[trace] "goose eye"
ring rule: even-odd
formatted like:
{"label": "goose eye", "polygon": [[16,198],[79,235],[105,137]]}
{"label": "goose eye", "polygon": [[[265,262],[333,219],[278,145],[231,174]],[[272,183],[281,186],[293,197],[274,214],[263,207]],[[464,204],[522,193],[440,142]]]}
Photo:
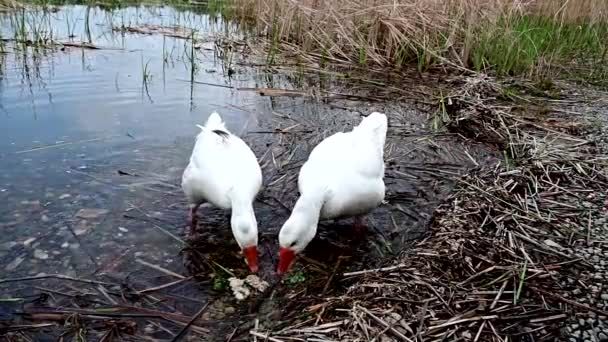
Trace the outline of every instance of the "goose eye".
{"label": "goose eye", "polygon": [[290,245],[290,247],[294,247],[297,243],[297,241],[293,241]]}

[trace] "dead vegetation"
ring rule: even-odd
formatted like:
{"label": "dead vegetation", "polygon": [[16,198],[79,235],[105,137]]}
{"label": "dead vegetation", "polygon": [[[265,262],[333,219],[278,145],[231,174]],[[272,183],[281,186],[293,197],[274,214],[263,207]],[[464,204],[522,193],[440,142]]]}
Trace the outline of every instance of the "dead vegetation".
{"label": "dead vegetation", "polygon": [[606,214],[606,187],[608,183],[608,156],[600,152],[593,142],[582,138],[584,123],[562,114],[569,107],[585,100],[567,97],[552,102],[550,119],[540,120],[530,116],[533,107],[547,101],[527,96],[519,99],[531,106],[523,114],[518,106],[498,100],[500,86],[484,76],[459,80],[449,86],[453,91],[441,99],[449,129],[474,139],[485,137],[505,151],[505,159],[492,168],[483,168],[459,179],[457,190],[435,212],[428,236],[382,268],[343,273],[327,280],[345,287],[345,291],[315,298],[299,298],[301,305],[290,303],[290,310],[307,313],[277,325],[267,322],[250,334],[273,341],[301,340],[318,341],[404,341],[427,340],[433,341],[463,339],[476,341],[549,340],[562,336],[565,320],[577,312],[593,312],[606,317],[607,311],[575,301],[571,293],[573,289],[587,286],[594,267],[573,253],[577,247],[602,244],[589,234],[593,218]]}

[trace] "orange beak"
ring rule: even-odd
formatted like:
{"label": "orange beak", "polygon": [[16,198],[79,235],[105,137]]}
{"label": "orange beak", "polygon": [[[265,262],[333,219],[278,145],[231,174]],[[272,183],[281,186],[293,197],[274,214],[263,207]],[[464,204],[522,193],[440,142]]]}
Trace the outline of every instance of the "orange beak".
{"label": "orange beak", "polygon": [[255,246],[249,246],[251,247],[244,248],[242,251],[246,259],[248,265],[252,273],[253,272],[254,273],[258,271],[257,252],[257,247]]}
{"label": "orange beak", "polygon": [[278,274],[281,275],[288,271],[291,265],[295,258],[295,252],[292,250],[288,248],[281,247],[280,249],[279,256],[279,263],[277,271]]}

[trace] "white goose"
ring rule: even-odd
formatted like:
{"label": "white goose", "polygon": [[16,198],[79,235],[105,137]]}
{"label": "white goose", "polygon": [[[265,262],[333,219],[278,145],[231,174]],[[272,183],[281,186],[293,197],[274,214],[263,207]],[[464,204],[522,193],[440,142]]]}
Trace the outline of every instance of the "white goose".
{"label": "white goose", "polygon": [[282,227],[279,234],[280,256],[277,272],[281,274],[288,270],[296,255],[306,247],[316,234],[319,219],[335,219],[355,217],[355,228],[362,228],[362,216],[374,209],[384,200],[385,193],[383,153],[387,129],[387,116],[381,113],[374,112],[362,120],[360,124],[350,132],[339,132],[325,139],[314,148],[300,171],[298,182],[300,195],[289,218]]}
{"label": "white goose", "polygon": [[247,144],[242,140],[228,131],[220,115],[215,112],[209,116],[205,126],[196,125],[202,130],[197,137],[189,163],[182,176],[182,188],[190,205],[189,222],[194,232],[196,225],[196,212],[200,205],[206,201],[222,209],[231,209],[231,226],[233,234],[245,257],[251,271],[256,272],[258,268],[257,255],[258,230],[252,203],[261,187],[262,181],[262,173],[256,157]]}

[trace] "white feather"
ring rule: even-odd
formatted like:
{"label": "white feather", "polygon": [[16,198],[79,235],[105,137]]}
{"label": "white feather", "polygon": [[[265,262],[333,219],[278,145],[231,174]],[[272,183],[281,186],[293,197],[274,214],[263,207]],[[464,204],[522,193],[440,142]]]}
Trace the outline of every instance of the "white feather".
{"label": "white feather", "polygon": [[196,206],[204,202],[208,202],[220,208],[233,210],[231,222],[233,232],[237,241],[242,248],[257,244],[257,224],[253,210],[252,202],[261,188],[262,180],[262,173],[256,157],[248,145],[243,140],[229,132],[219,114],[214,112],[209,117],[205,126],[197,125],[201,130],[197,137],[189,163],[182,176],[182,188],[188,201],[192,206]]}
{"label": "white feather", "polygon": [[366,214],[378,206],[384,199],[385,194],[383,153],[387,129],[387,119],[385,114],[374,112],[364,119],[350,132],[339,132],[325,139],[312,150],[308,159],[301,168],[298,180],[300,195],[290,217],[283,226],[279,234],[279,242],[282,247],[290,247],[297,252],[301,251],[315,236],[319,219],[336,219]]}

